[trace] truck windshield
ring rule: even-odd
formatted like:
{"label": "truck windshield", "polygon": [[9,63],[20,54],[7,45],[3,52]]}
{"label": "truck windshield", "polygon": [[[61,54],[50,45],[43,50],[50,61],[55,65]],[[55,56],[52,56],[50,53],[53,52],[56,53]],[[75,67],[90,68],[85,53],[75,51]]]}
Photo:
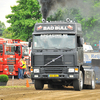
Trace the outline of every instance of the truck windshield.
{"label": "truck windshield", "polygon": [[74,49],[75,47],[75,35],[60,34],[48,34],[46,35],[34,35],[33,40],[33,49],[56,49],[54,48],[59,49],[65,49],[63,48],[68,49],[66,48]]}
{"label": "truck windshield", "polygon": [[6,45],[5,48],[5,54],[10,55],[14,55],[15,53],[15,47],[12,45]]}

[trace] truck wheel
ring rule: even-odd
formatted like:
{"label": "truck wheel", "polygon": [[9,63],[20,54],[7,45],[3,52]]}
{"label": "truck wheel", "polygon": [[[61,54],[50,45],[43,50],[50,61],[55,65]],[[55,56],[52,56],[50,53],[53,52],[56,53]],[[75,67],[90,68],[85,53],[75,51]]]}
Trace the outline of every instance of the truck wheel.
{"label": "truck wheel", "polygon": [[35,84],[34,82],[35,88],[37,90],[42,90],[44,86],[43,82],[40,80],[35,80]]}
{"label": "truck wheel", "polygon": [[79,79],[73,81],[73,85],[75,90],[81,91],[83,88],[83,74],[81,70],[79,74]]}
{"label": "truck wheel", "polygon": [[95,89],[95,72],[93,72],[93,75],[91,81],[91,85],[88,85],[87,88],[90,89]]}

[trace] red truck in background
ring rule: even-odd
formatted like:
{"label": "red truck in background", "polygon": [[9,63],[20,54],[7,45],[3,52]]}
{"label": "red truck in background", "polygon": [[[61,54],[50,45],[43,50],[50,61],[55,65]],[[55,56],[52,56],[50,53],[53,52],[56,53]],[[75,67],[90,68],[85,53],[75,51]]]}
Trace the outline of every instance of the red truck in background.
{"label": "red truck in background", "polygon": [[27,68],[30,72],[31,62],[31,46],[29,49],[28,44],[28,42],[20,40],[21,39],[10,39],[14,42],[12,43],[20,43],[22,45],[23,57],[24,55],[26,62]]}
{"label": "red truck in background", "polygon": [[12,39],[13,43],[20,43],[22,46],[22,54],[25,58],[26,61],[27,71],[25,71],[25,75],[26,77],[30,77],[30,73],[31,63],[31,46],[29,49],[28,44],[28,42],[23,41],[19,39]]}
{"label": "red truck in background", "polygon": [[[17,64],[20,58],[22,58],[22,45],[19,43],[11,43],[11,40],[1,39],[0,40],[0,74],[4,74],[12,76],[12,75],[17,76],[18,74],[18,64]],[[7,41],[10,41],[10,43],[7,43]]]}
{"label": "red truck in background", "polygon": [[20,42],[20,43],[22,46],[23,54],[25,58],[27,67],[30,69],[31,65],[31,48],[28,47],[28,42]]}
{"label": "red truck in background", "polygon": [[31,46],[29,49],[28,44],[28,42],[23,41],[19,39],[11,39],[13,43],[20,43],[22,45],[23,57],[24,55],[26,62],[27,68],[30,72],[31,62]]}

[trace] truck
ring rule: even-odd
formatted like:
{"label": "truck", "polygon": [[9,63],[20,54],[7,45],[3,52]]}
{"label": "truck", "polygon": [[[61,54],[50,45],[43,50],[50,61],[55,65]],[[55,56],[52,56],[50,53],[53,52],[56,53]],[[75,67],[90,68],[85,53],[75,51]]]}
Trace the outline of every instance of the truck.
{"label": "truck", "polygon": [[28,47],[28,42],[20,42],[22,46],[23,54],[25,58],[28,69],[30,69],[31,65],[31,48]]}
{"label": "truck", "polygon": [[93,50],[92,46],[88,44],[87,46],[87,44],[83,44],[83,51],[86,52],[93,52]]}
{"label": "truck", "polygon": [[31,63],[31,48],[28,47],[28,42],[20,42],[20,43],[22,46],[23,56],[24,56],[26,61],[27,71],[25,72],[25,76],[29,78],[30,77],[30,73]]}
{"label": "truck", "polygon": [[8,42],[4,39],[1,39],[0,42],[0,74],[5,74],[9,76],[17,76],[18,74],[18,64],[17,64],[20,58],[22,58],[22,47],[20,43],[6,43]]}
{"label": "truck", "polygon": [[32,34],[32,39],[29,39],[29,46],[30,48],[32,42],[31,61],[31,80],[34,81],[34,85],[36,90],[42,90],[44,86],[44,84],[48,84],[48,88],[52,88],[66,86],[73,86],[75,90],[81,91],[84,88],[91,89],[95,89],[95,72],[92,67],[93,66],[89,66],[85,65],[83,59],[84,61],[83,43],[82,28],[80,23],[78,23],[71,21],[68,17],[65,22],[63,21],[55,21],[47,22],[47,21],[43,19],[43,23],[36,23],[35,26],[34,31]]}
{"label": "truck", "polygon": [[96,74],[96,84],[100,84],[100,52],[84,52],[84,63],[87,65],[93,66],[92,67],[94,70]]}
{"label": "truck", "polygon": [[[31,56],[30,52],[31,54],[31,48],[28,47],[28,42],[20,40],[21,39],[9,39],[13,42],[11,43],[20,43],[22,45],[22,49],[23,53],[22,51],[24,57],[25,57],[27,68],[29,70],[30,70],[31,64],[31,59],[30,54]],[[27,73],[28,73],[28,72],[27,71]]]}

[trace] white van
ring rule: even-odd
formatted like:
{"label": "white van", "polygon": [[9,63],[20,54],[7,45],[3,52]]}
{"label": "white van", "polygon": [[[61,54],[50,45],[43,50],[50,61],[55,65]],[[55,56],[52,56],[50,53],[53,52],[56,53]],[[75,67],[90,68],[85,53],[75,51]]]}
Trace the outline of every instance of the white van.
{"label": "white van", "polygon": [[92,52],[93,50],[92,46],[91,45],[87,45],[83,44],[83,48],[84,52]]}

